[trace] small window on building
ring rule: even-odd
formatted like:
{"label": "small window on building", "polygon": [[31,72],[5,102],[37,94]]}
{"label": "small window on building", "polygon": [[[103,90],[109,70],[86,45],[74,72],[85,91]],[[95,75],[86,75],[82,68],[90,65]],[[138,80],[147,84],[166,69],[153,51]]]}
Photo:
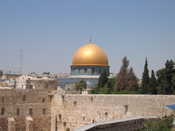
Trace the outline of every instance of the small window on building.
{"label": "small window on building", "polygon": [[22,101],[26,101],[26,96],[24,94],[22,99],[24,100]]}
{"label": "small window on building", "polygon": [[32,108],[29,108],[29,115],[32,116],[33,115],[33,111]]}
{"label": "small window on building", "polygon": [[67,123],[65,121],[64,123],[63,121],[63,125],[65,128]]}
{"label": "small window on building", "polygon": [[47,114],[46,113],[46,109],[44,107],[43,111],[43,115]]}
{"label": "small window on building", "polygon": [[96,73],[95,72],[95,68],[92,68],[92,74]]}
{"label": "small window on building", "polygon": [[17,116],[21,115],[20,114],[20,109],[18,107],[16,111]]}
{"label": "small window on building", "polygon": [[105,116],[108,116],[108,112],[105,112]]}
{"label": "small window on building", "polygon": [[4,115],[5,113],[5,108],[1,108],[1,115]]}
{"label": "small window on building", "polygon": [[45,102],[45,98],[43,98],[42,101],[43,104]]}
{"label": "small window on building", "polygon": [[52,102],[53,96],[54,95],[51,95],[49,96],[50,102]]}
{"label": "small window on building", "polygon": [[85,73],[87,73],[87,68],[84,69]]}
{"label": "small window on building", "polygon": [[59,115],[59,119],[61,122],[62,118],[62,115],[60,113]]}

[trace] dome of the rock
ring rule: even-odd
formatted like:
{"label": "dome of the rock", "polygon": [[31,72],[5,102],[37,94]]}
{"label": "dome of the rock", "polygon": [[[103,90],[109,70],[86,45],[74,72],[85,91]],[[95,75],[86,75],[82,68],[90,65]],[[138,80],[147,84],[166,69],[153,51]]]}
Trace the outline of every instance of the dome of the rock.
{"label": "dome of the rock", "polygon": [[79,48],[75,53],[73,57],[72,64],[74,66],[108,66],[108,59],[106,54],[102,48],[93,43],[88,43],[90,44],[87,44]]}

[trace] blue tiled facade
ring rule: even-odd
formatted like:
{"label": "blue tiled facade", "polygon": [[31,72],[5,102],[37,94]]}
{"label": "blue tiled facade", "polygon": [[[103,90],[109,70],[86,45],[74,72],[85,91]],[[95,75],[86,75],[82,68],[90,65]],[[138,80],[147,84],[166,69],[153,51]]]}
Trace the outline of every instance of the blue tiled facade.
{"label": "blue tiled facade", "polygon": [[[63,78],[58,78],[59,84],[60,87],[63,88],[67,85],[65,84],[72,84],[78,82],[80,82],[82,80],[86,82],[89,89],[90,88],[94,88],[98,82],[98,79],[100,75],[103,71],[106,71],[109,76],[109,66],[71,66],[71,76]],[[75,77],[72,77],[73,76]]]}
{"label": "blue tiled facade", "polygon": [[99,75],[103,72],[106,71],[109,76],[109,66],[71,66],[71,75]]}

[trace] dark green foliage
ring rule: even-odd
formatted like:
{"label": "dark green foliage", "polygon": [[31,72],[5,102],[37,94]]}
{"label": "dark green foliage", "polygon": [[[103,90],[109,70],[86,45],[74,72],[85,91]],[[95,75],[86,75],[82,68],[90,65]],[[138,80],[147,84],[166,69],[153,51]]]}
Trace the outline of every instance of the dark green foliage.
{"label": "dark green foliage", "polygon": [[167,60],[166,65],[165,63],[165,68],[161,69],[157,71],[158,83],[158,93],[161,94],[173,94],[175,90],[175,83],[174,85],[175,81],[174,82],[175,78],[175,72],[174,65],[175,65],[173,61],[171,60]]}
{"label": "dark green foliage", "polygon": [[173,73],[172,80],[173,92],[174,95],[175,93],[175,73]]}
{"label": "dark green foliage", "polygon": [[126,90],[122,90],[120,91],[114,91],[110,94],[140,94],[140,92],[136,90],[137,91],[130,91]]}
{"label": "dark green foliage", "polygon": [[109,78],[108,81],[105,86],[112,89],[113,90],[114,90],[116,83],[117,79],[116,81],[116,77],[112,77],[114,78]]}
{"label": "dark green foliage", "polygon": [[106,71],[103,71],[100,76],[99,78],[98,85],[99,89],[100,88],[104,87],[108,80],[108,76]]}
{"label": "dark green foliage", "polygon": [[108,80],[103,87],[98,87],[98,86],[90,92],[93,94],[112,94],[114,90],[114,88],[116,84],[116,78],[109,78]]}
{"label": "dark green foliage", "polygon": [[148,63],[147,59],[146,58],[145,63],[144,70],[142,78],[141,92],[141,93],[145,94],[149,92],[149,84],[150,80],[149,76]]}
{"label": "dark green foliage", "polygon": [[149,89],[149,93],[152,94],[157,94],[157,85],[158,87],[157,79],[156,79],[154,71],[152,70],[150,81],[149,86],[150,86]]}
{"label": "dark green foliage", "polygon": [[165,89],[164,88],[166,85],[165,73],[165,69],[161,69],[157,71],[157,75],[158,79],[157,78],[158,84],[158,91],[157,89],[158,94],[164,94],[165,93]]}
{"label": "dark green foliage", "polygon": [[103,72],[100,77],[99,80],[98,84],[96,88],[92,90],[92,93],[97,94],[143,94],[175,94],[175,63],[171,60],[167,60],[166,65],[165,63],[165,68],[161,69],[157,71],[156,76],[155,75],[154,71],[152,70],[151,74],[151,78],[149,75],[148,62],[146,58],[145,63],[144,70],[142,78],[142,82],[139,88],[138,81],[138,80],[132,68],[128,69],[129,65],[129,61],[126,56],[123,59],[123,63],[119,73],[118,73],[116,78],[108,78],[108,76],[106,72]]}
{"label": "dark green foliage", "polygon": [[150,120],[146,121],[144,125],[144,129],[139,130],[141,131],[171,131],[171,129],[173,125],[172,126],[173,122],[173,118],[175,117],[171,116],[167,116],[169,117],[165,117],[159,120]]}
{"label": "dark green foliage", "polygon": [[77,91],[82,91],[86,89],[87,87],[87,85],[85,81],[81,80],[80,82],[75,83],[75,87]]}

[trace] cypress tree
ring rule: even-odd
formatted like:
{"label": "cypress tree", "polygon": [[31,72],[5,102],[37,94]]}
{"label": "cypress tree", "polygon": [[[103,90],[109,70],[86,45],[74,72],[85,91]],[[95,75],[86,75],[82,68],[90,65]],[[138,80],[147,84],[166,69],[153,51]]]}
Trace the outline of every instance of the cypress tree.
{"label": "cypress tree", "polygon": [[154,70],[152,70],[150,81],[150,82],[149,86],[150,84],[149,90],[150,88],[149,93],[153,94],[157,94],[157,80],[155,76]]}
{"label": "cypress tree", "polygon": [[144,70],[142,78],[142,80],[141,93],[145,94],[150,92],[148,92],[149,88],[149,83],[150,79],[149,75],[148,64],[147,58],[146,57],[145,63]]}
{"label": "cypress tree", "polygon": [[100,88],[104,87],[108,80],[108,76],[106,71],[103,71],[100,76],[98,82],[98,88]]}
{"label": "cypress tree", "polygon": [[165,65],[165,76],[166,82],[165,93],[168,94],[173,94],[173,85],[172,81],[173,79],[173,75],[174,63],[171,59],[170,62],[168,59]]}

